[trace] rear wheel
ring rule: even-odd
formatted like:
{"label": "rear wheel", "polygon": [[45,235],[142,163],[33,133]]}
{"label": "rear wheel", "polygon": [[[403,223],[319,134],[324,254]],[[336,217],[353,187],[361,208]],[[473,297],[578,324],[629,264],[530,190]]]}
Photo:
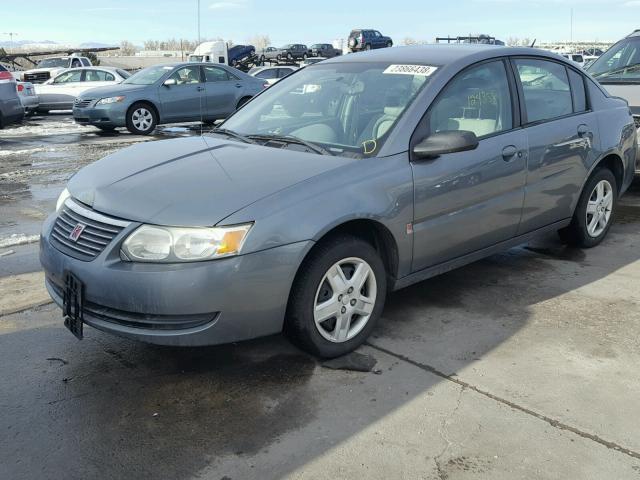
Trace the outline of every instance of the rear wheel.
{"label": "rear wheel", "polygon": [[363,343],[373,330],[383,310],[386,292],[386,274],[383,262],[374,247],[359,238],[348,235],[340,235],[325,241],[317,246],[301,267],[295,280],[288,306],[284,332],[303,349],[320,357],[331,358],[351,352]]}
{"label": "rear wheel", "polygon": [[293,59],[293,55],[291,53],[287,53],[287,56],[286,57],[288,61],[292,61]]}
{"label": "rear wheel", "polygon": [[588,248],[598,245],[606,236],[613,222],[617,203],[617,182],[612,172],[606,168],[599,168],[592,175],[586,183],[569,226],[559,231],[561,239],[571,245]]}
{"label": "rear wheel", "polygon": [[387,48],[392,47],[392,42],[390,41],[389,40],[386,44],[386,46]]}
{"label": "rear wheel", "polygon": [[154,108],[145,103],[136,103],[128,110],[126,120],[126,126],[129,131],[134,134],[145,135],[151,134],[157,125],[158,119]]}
{"label": "rear wheel", "polygon": [[371,51],[371,46],[370,44],[366,44],[365,46],[365,50],[369,51],[370,49]]}

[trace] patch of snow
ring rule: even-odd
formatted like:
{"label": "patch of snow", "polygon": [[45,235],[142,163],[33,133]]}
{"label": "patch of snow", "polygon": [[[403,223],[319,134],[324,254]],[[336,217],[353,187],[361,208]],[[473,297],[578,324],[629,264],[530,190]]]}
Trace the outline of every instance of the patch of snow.
{"label": "patch of snow", "polygon": [[4,248],[22,245],[38,242],[40,239],[40,235],[13,234],[9,236],[0,237],[0,248]]}

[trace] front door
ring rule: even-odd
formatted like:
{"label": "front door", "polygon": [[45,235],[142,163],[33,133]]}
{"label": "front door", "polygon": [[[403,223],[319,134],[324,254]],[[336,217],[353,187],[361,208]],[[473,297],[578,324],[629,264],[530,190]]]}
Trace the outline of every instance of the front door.
{"label": "front door", "polygon": [[597,140],[597,123],[596,114],[588,110],[584,79],[581,73],[559,62],[524,58],[513,60],[523,98],[523,111],[529,147],[528,175],[522,221],[519,232],[525,233],[571,217],[589,165],[594,162],[597,150],[592,143]]}
{"label": "front door", "polygon": [[443,155],[435,159],[412,161],[414,180],[414,244],[413,271],[417,271],[499,243],[515,236],[520,220],[524,195],[527,137],[523,130],[516,128],[518,124],[514,110],[515,86],[509,75],[506,61],[495,60],[465,69],[448,84],[433,103],[423,122],[425,137],[431,132],[461,130],[474,132],[480,141],[476,150]]}
{"label": "front door", "polygon": [[184,122],[198,120],[204,117],[206,113],[206,100],[204,94],[204,85],[201,80],[200,69],[198,65],[177,68],[167,79],[176,82],[169,85],[160,85],[158,93],[162,107],[162,121],[167,121]]}

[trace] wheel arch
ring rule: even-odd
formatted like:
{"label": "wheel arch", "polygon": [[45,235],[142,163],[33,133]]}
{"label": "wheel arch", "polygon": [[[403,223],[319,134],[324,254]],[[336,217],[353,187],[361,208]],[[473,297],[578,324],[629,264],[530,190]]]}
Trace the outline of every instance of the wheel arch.
{"label": "wheel arch", "polygon": [[594,162],[583,183],[581,192],[591,175],[598,169],[604,167],[609,169],[613,174],[616,180],[618,193],[620,196],[624,180],[624,163],[622,157],[618,154],[614,152],[610,152],[603,155],[598,161]]}
{"label": "wheel arch", "polygon": [[315,247],[327,239],[340,234],[348,234],[360,238],[369,243],[378,251],[385,267],[387,278],[387,288],[392,289],[397,277],[399,262],[399,251],[397,243],[391,231],[382,223],[373,219],[356,218],[354,219],[345,220],[322,231],[314,238],[315,244],[307,253],[300,264],[301,267],[314,251]]}
{"label": "wheel arch", "polygon": [[143,99],[141,100],[137,100],[133,102],[132,103],[127,109],[126,114],[126,118],[128,118],[129,114],[133,108],[137,105],[142,104],[144,104],[152,108],[154,111],[158,120],[158,125],[161,121],[161,119],[160,110],[157,105],[152,101],[147,99]]}

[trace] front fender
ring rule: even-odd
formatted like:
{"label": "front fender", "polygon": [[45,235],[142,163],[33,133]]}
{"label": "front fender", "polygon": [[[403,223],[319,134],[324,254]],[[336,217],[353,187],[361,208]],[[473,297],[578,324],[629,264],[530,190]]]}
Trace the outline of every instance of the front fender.
{"label": "front fender", "polygon": [[240,210],[218,223],[226,225],[255,222],[243,248],[243,253],[249,253],[297,242],[311,240],[316,242],[333,229],[351,220],[372,220],[380,223],[392,234],[398,248],[398,276],[409,274],[412,254],[412,236],[407,234],[407,225],[413,220],[413,179],[406,152],[391,157],[362,159],[339,167],[282,190]]}

